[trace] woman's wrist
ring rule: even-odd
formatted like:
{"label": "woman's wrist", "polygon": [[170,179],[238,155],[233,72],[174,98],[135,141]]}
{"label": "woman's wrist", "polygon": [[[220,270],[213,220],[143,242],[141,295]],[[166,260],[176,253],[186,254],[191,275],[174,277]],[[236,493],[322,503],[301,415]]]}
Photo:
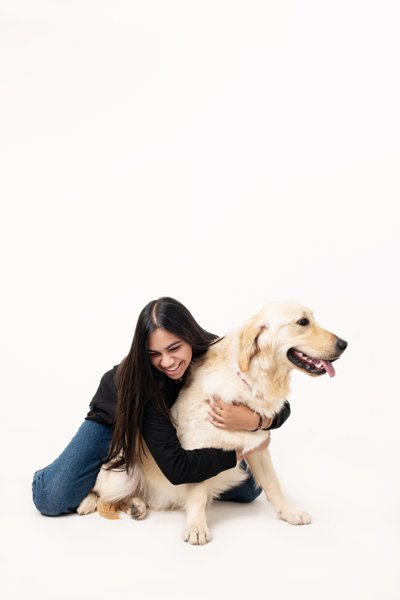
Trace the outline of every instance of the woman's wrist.
{"label": "woman's wrist", "polygon": [[270,426],[271,426],[273,421],[273,417],[265,417],[264,416],[263,421],[261,428],[263,430],[268,430]]}
{"label": "woman's wrist", "polygon": [[256,420],[255,427],[249,430],[252,432],[258,431],[261,428],[263,420],[263,416],[256,412],[253,414],[255,414]]}
{"label": "woman's wrist", "polygon": [[254,413],[257,417],[258,421],[257,422],[257,426],[253,429],[251,429],[252,432],[260,430],[266,430],[271,426],[273,421],[273,417],[268,417],[258,414],[260,413]]}

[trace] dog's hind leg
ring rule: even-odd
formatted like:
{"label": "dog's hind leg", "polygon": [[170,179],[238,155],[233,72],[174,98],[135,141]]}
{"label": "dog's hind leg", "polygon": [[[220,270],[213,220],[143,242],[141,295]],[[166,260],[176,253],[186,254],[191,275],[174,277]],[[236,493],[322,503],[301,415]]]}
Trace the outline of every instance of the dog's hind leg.
{"label": "dog's hind leg", "polygon": [[128,511],[131,517],[136,520],[140,520],[144,519],[147,515],[147,507],[145,503],[141,498],[137,497],[133,497],[130,502],[129,511]]}
{"label": "dog's hind leg", "polygon": [[292,506],[282,493],[279,482],[272,464],[270,453],[268,448],[259,452],[255,452],[248,457],[246,459],[254,476],[263,489],[267,498],[271,503],[275,509],[279,517],[283,520],[295,525],[311,524],[311,518],[308,513]]}
{"label": "dog's hind leg", "polygon": [[183,539],[189,543],[195,545],[202,545],[210,541],[211,537],[210,531],[207,525],[206,518],[206,508],[208,496],[207,491],[207,481],[194,484],[189,484],[188,487],[187,497],[185,506],[186,510],[187,518],[186,524],[183,535]]}

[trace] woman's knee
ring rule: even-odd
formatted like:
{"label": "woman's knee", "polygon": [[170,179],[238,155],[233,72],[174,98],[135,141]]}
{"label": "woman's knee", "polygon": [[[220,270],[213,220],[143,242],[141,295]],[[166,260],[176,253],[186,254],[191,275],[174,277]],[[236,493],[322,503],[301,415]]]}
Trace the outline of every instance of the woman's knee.
{"label": "woman's knee", "polygon": [[251,472],[247,468],[248,472],[248,476],[247,479],[236,487],[230,489],[222,494],[219,499],[225,501],[229,501],[241,503],[249,503],[253,501],[261,494],[262,490],[258,485]]}
{"label": "woman's knee", "polygon": [[50,516],[55,516],[74,512],[82,500],[87,495],[94,485],[104,457],[107,453],[112,433],[111,427],[101,425],[91,421],[85,421],[59,457],[49,465],[34,474],[32,486],[34,504],[41,513]]}
{"label": "woman's knee", "polygon": [[32,492],[33,502],[38,511],[44,515],[49,516],[57,516],[74,512],[75,508],[71,498],[69,498],[68,491],[60,480],[54,479],[49,483],[45,484],[44,479],[44,468],[34,474],[32,485]]}
{"label": "woman's knee", "polygon": [[241,495],[240,502],[247,503],[253,502],[261,493],[262,489],[258,487],[253,487],[255,488],[249,488],[243,491]]}

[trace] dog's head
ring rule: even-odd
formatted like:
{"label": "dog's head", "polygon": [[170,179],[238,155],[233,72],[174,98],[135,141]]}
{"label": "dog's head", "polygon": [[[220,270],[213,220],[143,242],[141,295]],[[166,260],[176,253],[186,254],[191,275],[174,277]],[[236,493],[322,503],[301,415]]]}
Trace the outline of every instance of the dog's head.
{"label": "dog's head", "polygon": [[331,378],[335,375],[335,371],[331,363],[339,358],[347,346],[347,342],[330,332],[321,328],[317,323],[310,309],[298,303],[292,302],[275,302],[269,304],[247,322],[239,333],[239,369],[244,372],[249,370],[253,360],[258,357],[257,363],[261,369],[265,362],[265,368],[286,366],[289,370],[295,368],[306,373],[311,376],[319,376],[328,373]]}

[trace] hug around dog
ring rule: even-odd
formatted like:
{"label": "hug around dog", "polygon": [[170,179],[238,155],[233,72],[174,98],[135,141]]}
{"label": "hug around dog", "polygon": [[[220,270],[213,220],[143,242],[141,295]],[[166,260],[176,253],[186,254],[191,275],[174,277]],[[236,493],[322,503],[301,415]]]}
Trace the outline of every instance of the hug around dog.
{"label": "hug around dog", "polygon": [[[331,378],[336,374],[332,363],[339,358],[348,345],[346,341],[319,326],[309,308],[294,302],[274,302],[267,305],[238,329],[226,335],[210,347],[206,354],[192,363],[186,382],[170,411],[182,447],[187,450],[198,448],[243,449],[244,454],[257,448],[268,439],[269,432],[264,430],[248,431],[227,430],[212,426],[208,418],[208,400],[217,394],[227,404],[238,400],[264,417],[273,417],[282,407],[290,391],[290,375],[294,368],[315,378],[327,373]],[[183,534],[184,540],[195,545],[205,544],[212,538],[206,519],[207,502],[225,491],[241,483],[248,475],[240,464],[200,483],[172,485],[162,473],[150,453],[146,452],[130,473],[123,469],[102,468],[92,491],[78,507],[78,514],[87,514],[97,510],[105,517],[118,518],[118,510],[127,510],[136,520],[146,516],[147,509],[185,509],[186,522]],[[296,525],[308,524],[312,519],[307,512],[292,506],[283,493],[273,467],[269,449],[265,448],[248,455],[247,461],[252,473],[281,519]]]}

